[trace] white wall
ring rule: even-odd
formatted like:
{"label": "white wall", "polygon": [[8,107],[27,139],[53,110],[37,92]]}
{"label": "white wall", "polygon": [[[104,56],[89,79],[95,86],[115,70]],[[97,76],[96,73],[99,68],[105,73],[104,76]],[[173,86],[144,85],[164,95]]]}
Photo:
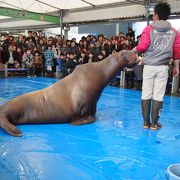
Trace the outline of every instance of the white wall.
{"label": "white wall", "polygon": [[79,42],[79,40],[80,40],[82,36],[86,36],[89,34],[79,34],[78,31],[78,27],[71,27],[69,32],[68,33],[68,39],[71,40],[72,38],[76,38],[76,41]]}
{"label": "white wall", "polygon": [[176,19],[178,20],[168,20],[171,24],[173,28],[174,28],[180,32],[180,19]]}
{"label": "white wall", "polygon": [[[136,37],[142,33],[143,29],[147,26],[147,22],[134,22],[132,25],[132,27],[135,32]],[[89,34],[78,34],[78,27],[71,27],[69,32],[68,33],[68,39],[77,38],[77,42],[78,41],[80,40],[82,36],[86,36]],[[178,20],[167,20],[172,24],[172,28],[173,27],[179,31],[180,33],[180,19],[176,19]],[[49,35],[53,35],[54,36],[56,34],[60,34],[60,28],[51,28],[47,29],[48,36]]]}
{"label": "white wall", "polygon": [[136,37],[142,33],[143,29],[147,26],[147,22],[135,22],[132,24],[132,28],[135,32],[135,35]]}

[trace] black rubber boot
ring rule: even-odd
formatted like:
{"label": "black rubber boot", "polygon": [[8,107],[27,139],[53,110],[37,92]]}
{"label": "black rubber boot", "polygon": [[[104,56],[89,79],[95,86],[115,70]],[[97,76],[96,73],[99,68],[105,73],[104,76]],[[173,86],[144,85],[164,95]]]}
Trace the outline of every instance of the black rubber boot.
{"label": "black rubber boot", "polygon": [[151,103],[151,99],[146,99],[148,100],[141,100],[142,116],[143,114],[144,123],[143,127],[146,129],[150,127],[150,115]]}
{"label": "black rubber boot", "polygon": [[156,130],[161,127],[161,124],[159,123],[158,122],[160,115],[161,109],[162,111],[163,101],[161,101],[153,100],[152,103],[152,121],[151,128],[152,130]]}

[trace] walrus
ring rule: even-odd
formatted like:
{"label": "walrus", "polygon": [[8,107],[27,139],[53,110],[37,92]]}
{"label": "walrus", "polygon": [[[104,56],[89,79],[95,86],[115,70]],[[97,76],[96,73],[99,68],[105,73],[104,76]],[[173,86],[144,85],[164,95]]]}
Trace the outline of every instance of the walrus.
{"label": "walrus", "polygon": [[60,80],[56,83],[44,89],[22,95],[19,96],[11,100],[0,106],[0,126],[8,133],[13,136],[22,136],[22,134],[15,125],[22,124],[39,124],[62,123],[70,123],[76,125],[80,125],[95,122],[96,105],[104,88],[108,83],[116,74],[120,69],[133,62],[137,59],[136,54],[132,51],[125,50],[110,56],[99,62],[94,62],[81,65],[77,66],[73,72],[66,77]]}

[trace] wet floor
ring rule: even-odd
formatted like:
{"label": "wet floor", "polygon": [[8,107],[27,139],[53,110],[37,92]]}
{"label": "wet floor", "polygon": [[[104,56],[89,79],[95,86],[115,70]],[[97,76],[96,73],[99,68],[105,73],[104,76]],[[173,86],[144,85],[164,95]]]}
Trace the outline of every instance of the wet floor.
{"label": "wet floor", "polygon": [[[140,100],[141,92],[137,91],[107,86],[104,90],[97,106],[96,122],[92,124],[79,126],[73,126],[69,124],[37,125],[19,125],[18,128],[22,131],[24,136],[20,138],[10,136],[0,129],[0,179],[3,180],[54,180],[58,179],[63,180],[157,180],[164,180],[167,167],[171,164],[180,163],[180,98],[169,96],[165,96],[163,109],[160,120],[164,128],[157,131],[146,130],[142,128],[142,121],[140,105]],[[5,79],[0,79],[0,105],[11,99],[24,93],[33,91],[44,88],[57,81],[56,79],[48,78],[9,78]]]}

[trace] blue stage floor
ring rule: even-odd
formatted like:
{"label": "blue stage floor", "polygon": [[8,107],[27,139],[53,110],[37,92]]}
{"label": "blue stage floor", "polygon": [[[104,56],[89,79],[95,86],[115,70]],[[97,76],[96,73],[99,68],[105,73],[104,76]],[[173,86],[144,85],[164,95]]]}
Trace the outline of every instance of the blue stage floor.
{"label": "blue stage floor", "polygon": [[[0,128],[0,180],[93,180],[164,180],[167,167],[171,164],[180,163],[180,98],[168,96],[165,96],[165,101],[164,106],[160,120],[164,128],[156,131],[142,129],[142,121],[140,105],[140,100],[141,92],[113,87],[106,87],[98,103],[97,110],[97,121],[93,124],[78,126],[73,126],[69,124],[39,125],[19,125],[18,128],[24,133],[22,138],[11,137]],[[7,79],[0,79],[0,104],[21,94],[44,88],[57,81],[55,79],[47,78],[9,78]]]}

